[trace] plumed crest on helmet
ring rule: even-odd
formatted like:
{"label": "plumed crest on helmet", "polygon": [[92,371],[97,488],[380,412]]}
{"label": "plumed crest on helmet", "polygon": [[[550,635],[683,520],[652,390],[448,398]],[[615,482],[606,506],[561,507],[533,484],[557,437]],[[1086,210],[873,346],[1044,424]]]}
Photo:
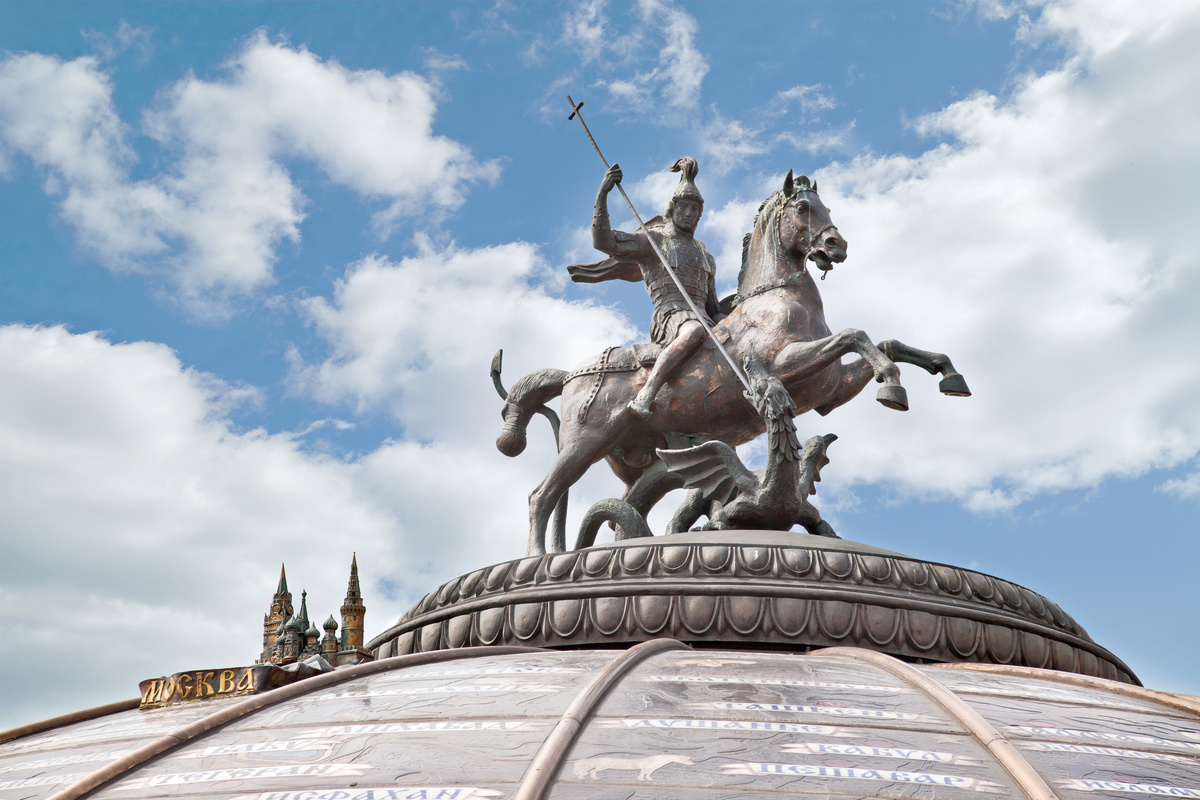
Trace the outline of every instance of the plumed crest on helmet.
{"label": "plumed crest on helmet", "polygon": [[698,201],[703,207],[704,199],[695,183],[695,179],[698,173],[698,162],[692,157],[681,157],[670,168],[671,172],[681,172],[681,178],[672,195],[665,216],[670,218],[677,200],[683,198]]}

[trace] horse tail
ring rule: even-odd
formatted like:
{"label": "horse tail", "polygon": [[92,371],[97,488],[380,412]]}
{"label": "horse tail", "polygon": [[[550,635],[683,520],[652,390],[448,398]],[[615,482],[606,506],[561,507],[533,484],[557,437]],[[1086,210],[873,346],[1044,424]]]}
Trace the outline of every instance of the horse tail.
{"label": "horse tail", "polygon": [[502,409],[503,428],[496,441],[497,449],[506,456],[514,457],[523,452],[527,443],[526,428],[533,414],[548,401],[561,395],[568,371],[555,369],[542,369],[523,377],[514,384]]}
{"label": "horse tail", "polygon": [[615,499],[607,499],[596,502],[587,511],[581,524],[576,544],[576,549],[582,549],[593,545],[599,529],[604,522],[610,522],[617,528],[615,538],[618,541],[634,538],[651,537],[652,533],[641,513],[627,502]]}

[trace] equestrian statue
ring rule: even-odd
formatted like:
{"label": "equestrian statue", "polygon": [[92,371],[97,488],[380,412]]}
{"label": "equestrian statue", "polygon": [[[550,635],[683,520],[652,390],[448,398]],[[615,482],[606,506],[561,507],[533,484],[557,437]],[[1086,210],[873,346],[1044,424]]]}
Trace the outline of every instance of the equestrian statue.
{"label": "equestrian statue", "polygon": [[[610,229],[607,196],[623,177],[618,165],[608,167],[598,192],[592,226],[593,245],[609,257],[594,264],[569,266],[570,277],[579,283],[610,280],[645,281],[655,308],[650,343],[610,348],[570,370],[541,369],[514,383],[501,410],[504,422],[496,447],[509,457],[524,451],[528,421],[552,399],[561,396],[558,456],[548,474],[530,493],[528,554],[545,554],[547,526],[558,502],[592,464],[605,459],[626,488],[622,500],[642,517],[670,490],[684,486],[687,476],[668,468],[658,450],[676,450],[715,441],[734,448],[761,435],[768,425],[753,403],[770,383],[760,379],[757,393],[740,365],[757,364],[787,392],[797,416],[813,409],[823,416],[858,395],[872,379],[881,384],[876,399],[888,408],[907,411],[908,403],[897,363],[909,363],[941,376],[939,391],[952,396],[970,396],[969,388],[946,355],[917,349],[891,339],[877,345],[861,330],[849,328],[833,334],[826,323],[821,296],[807,264],[826,272],[846,259],[847,245],[818,194],[816,183],[789,171],[780,189],[764,200],[744,241],[736,295],[716,301],[714,261],[694,234],[703,208],[694,159],[674,162],[681,179],[663,215],[641,225],[635,234]],[[561,524],[551,544],[551,552],[566,549]],[[843,356],[858,356],[844,365]]]}

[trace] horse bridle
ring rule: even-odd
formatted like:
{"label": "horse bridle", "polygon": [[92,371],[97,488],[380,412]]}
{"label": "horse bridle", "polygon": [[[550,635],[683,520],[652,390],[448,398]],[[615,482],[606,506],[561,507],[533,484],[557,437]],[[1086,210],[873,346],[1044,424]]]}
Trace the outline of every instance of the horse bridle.
{"label": "horse bridle", "polygon": [[[746,300],[772,290],[786,287],[799,280],[807,274],[807,261],[812,250],[814,241],[819,241],[821,236],[828,230],[836,227],[831,219],[814,234],[809,223],[808,228],[808,240],[806,244],[806,249],[798,270],[785,277],[756,287],[744,296],[740,292],[735,295],[734,307]],[[777,229],[772,246],[775,251],[776,258],[782,260],[780,235]],[[816,194],[810,189],[800,189],[789,199],[785,205],[792,204],[800,192]],[[822,267],[822,274],[821,279],[824,280],[829,269]],[[811,222],[811,204],[807,213]]]}
{"label": "horse bridle", "polygon": [[[808,234],[805,254],[800,267],[801,272],[805,272],[809,255],[813,249],[814,240],[819,242],[825,231],[836,227],[831,220],[827,221],[821,228],[814,233],[811,224],[811,203],[807,211],[808,219],[807,232]],[[800,192],[817,194],[810,188],[802,188],[789,199],[789,203],[793,202]],[[824,280],[828,272],[832,268],[823,268],[818,265],[822,272],[821,279]]]}

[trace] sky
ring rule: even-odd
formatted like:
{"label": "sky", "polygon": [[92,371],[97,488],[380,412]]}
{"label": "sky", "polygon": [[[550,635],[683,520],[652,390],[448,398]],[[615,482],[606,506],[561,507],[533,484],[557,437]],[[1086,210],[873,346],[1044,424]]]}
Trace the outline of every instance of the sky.
{"label": "sky", "polygon": [[[535,419],[527,452],[510,460],[494,449],[501,407],[487,373],[493,352],[503,347],[505,383],[541,367],[569,368],[609,346],[647,340],[652,307],[641,284],[571,285],[564,265],[595,258],[587,228],[603,168],[568,111],[571,93],[644,217],[662,212],[676,178],[665,169],[684,154],[697,158],[705,208],[697,233],[717,259],[719,293],[734,291],[742,241],[758,205],[791,170],[816,178],[850,254],[820,285],[829,324],[950,354],[975,396],[945,398],[922,370],[902,368],[912,410],[898,414],[862,396],[828,415],[798,418],[800,434],[837,433],[816,502],[842,537],[1000,576],[1051,597],[1153,688],[1199,695],[1200,503],[1200,191],[1200,5],[1163,0],[1028,2],[638,3],[3,3],[0,7],[0,602],[9,657],[0,661],[0,728],[136,695],[138,681],[190,668],[251,664],[282,562],[315,621],[338,612],[352,555],[358,554],[369,639],[445,579],[524,554],[526,498],[554,457],[548,427]],[[593,501],[620,494],[621,484],[600,464],[572,490],[570,532]],[[660,531],[680,496],[670,495],[649,518]],[[754,467],[764,458],[761,441],[741,450]],[[613,223],[629,231],[632,217],[614,206]]]}

